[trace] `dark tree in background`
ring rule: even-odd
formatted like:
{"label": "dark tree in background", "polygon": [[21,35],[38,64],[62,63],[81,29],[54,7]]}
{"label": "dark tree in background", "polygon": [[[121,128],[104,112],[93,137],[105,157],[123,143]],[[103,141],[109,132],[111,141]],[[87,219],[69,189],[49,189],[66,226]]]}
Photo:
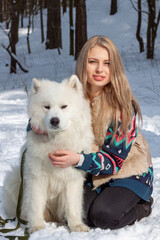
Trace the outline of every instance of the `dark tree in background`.
{"label": "dark tree in background", "polygon": [[[10,13],[11,21],[10,38],[9,37],[10,41],[11,53],[14,55],[16,55],[16,44],[18,41],[18,34],[19,20],[20,4],[20,0],[9,0]],[[11,59],[10,72],[12,73],[16,73],[16,61],[14,57],[12,56],[11,55]]]}
{"label": "dark tree in background", "polygon": [[74,33],[73,18],[73,0],[70,0],[69,7],[69,13],[70,27],[70,55],[74,56]]}
{"label": "dark tree in background", "polygon": [[87,40],[87,22],[86,11],[86,7],[85,0],[76,0],[76,26],[75,43],[75,58],[76,60],[81,49]]}
{"label": "dark tree in background", "polygon": [[33,12],[32,13],[34,4],[31,0],[28,4],[28,23],[27,30],[28,28],[27,35],[27,41],[28,53],[30,54],[31,53],[30,40],[30,35],[31,21],[32,14]]}
{"label": "dark tree in background", "polygon": [[139,43],[139,46],[140,52],[144,52],[144,45],[143,40],[140,34],[141,30],[142,15],[141,8],[141,0],[138,0],[137,4],[138,6],[138,17],[137,28],[136,37]]}
{"label": "dark tree in background", "polygon": [[47,6],[47,0],[43,0],[43,6],[46,10]]}
{"label": "dark tree in background", "polygon": [[2,22],[5,21],[6,23],[6,27],[5,25],[6,29],[9,29],[9,13],[8,4],[8,0],[0,0],[0,11],[3,11],[0,13]]}
{"label": "dark tree in background", "polygon": [[63,14],[66,13],[67,9],[67,0],[62,0],[63,13]]}
{"label": "dark tree in background", "polygon": [[110,11],[110,15],[115,15],[113,14],[117,13],[117,0],[111,0],[111,6]]}
{"label": "dark tree in background", "polygon": [[136,36],[140,46],[140,51],[141,53],[144,49],[144,45],[143,40],[140,36],[141,22],[141,18],[142,13],[147,14],[148,16],[148,20],[147,31],[146,36],[147,34],[147,55],[146,53],[147,59],[153,59],[154,57],[155,39],[156,41],[158,27],[160,20],[160,10],[158,10],[158,16],[156,13],[157,8],[156,5],[157,0],[146,0],[146,1],[148,5],[148,11],[145,11],[141,9],[141,2],[142,1],[138,0],[138,8],[136,8],[132,0],[130,0],[131,3],[133,7],[137,12],[138,10],[138,19]]}
{"label": "dark tree in background", "polygon": [[148,20],[147,37],[147,58],[149,59],[153,59],[154,57],[154,52],[155,40],[157,35],[157,31],[160,20],[160,9],[159,11],[157,19],[157,22],[156,19],[156,0],[147,0],[148,6],[148,12],[149,12],[148,16]]}
{"label": "dark tree in background", "polygon": [[44,33],[43,20],[43,0],[39,0],[40,8],[40,16],[41,30],[41,41],[43,44],[44,40]]}
{"label": "dark tree in background", "polygon": [[62,48],[61,31],[61,9],[60,2],[59,0],[53,1],[48,0],[47,3],[47,36],[46,45],[46,49],[58,49],[60,55],[60,51],[59,48]]}
{"label": "dark tree in background", "polygon": [[23,28],[23,24],[24,14],[26,6],[26,0],[21,0],[20,5],[20,18],[21,24],[21,28]]}
{"label": "dark tree in background", "polygon": [[0,22],[3,22],[3,13],[2,8],[3,4],[2,6],[2,1],[0,1]]}

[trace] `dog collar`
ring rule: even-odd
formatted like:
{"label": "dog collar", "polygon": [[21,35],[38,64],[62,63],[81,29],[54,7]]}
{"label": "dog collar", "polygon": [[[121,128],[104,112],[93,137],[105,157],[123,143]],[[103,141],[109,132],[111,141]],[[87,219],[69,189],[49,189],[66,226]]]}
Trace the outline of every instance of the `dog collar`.
{"label": "dog collar", "polygon": [[48,135],[48,132],[46,131],[42,131],[42,130],[38,128],[38,129],[33,125],[31,125],[31,130],[33,130],[35,134],[42,135]]}

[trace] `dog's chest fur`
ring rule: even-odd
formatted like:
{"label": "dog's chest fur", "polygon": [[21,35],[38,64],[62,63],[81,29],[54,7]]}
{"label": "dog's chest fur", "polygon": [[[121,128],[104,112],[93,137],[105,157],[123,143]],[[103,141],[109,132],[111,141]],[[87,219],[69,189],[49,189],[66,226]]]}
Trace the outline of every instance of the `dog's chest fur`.
{"label": "dog's chest fur", "polygon": [[[60,168],[53,166],[48,156],[48,153],[55,153],[56,150],[69,150],[74,151],[78,153],[84,150],[90,153],[91,149],[91,142],[86,146],[85,142],[82,138],[80,142],[81,133],[77,134],[74,130],[69,129],[68,131],[60,132],[52,136],[43,136],[37,135],[33,132],[29,133],[27,145],[27,150],[25,166],[28,176],[28,171],[32,175],[39,175],[39,177],[47,176],[49,183],[49,187],[53,189],[55,184],[53,183],[56,181],[62,182],[67,179],[68,181],[81,176],[85,176],[85,173],[81,171],[74,168],[75,167]],[[92,139],[90,137],[90,142]]]}

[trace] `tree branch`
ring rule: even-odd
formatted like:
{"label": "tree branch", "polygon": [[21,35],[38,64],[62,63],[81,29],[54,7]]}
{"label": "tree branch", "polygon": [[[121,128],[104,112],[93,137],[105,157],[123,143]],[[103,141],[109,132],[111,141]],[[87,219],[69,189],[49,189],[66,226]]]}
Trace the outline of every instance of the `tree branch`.
{"label": "tree branch", "polygon": [[8,38],[9,36],[9,32],[8,34],[0,24],[0,29],[3,31],[5,35],[7,35]]}
{"label": "tree branch", "polygon": [[134,5],[134,4],[132,0],[130,0],[131,3],[135,11],[136,10],[138,12],[140,12],[145,13],[149,15],[151,13],[149,12],[144,11],[137,9]]}
{"label": "tree branch", "polygon": [[2,43],[2,47],[9,53],[10,57],[14,58],[14,59],[20,68],[23,72],[28,73],[29,71],[24,68],[21,64],[17,58],[15,54],[12,53],[9,49],[10,48],[6,48]]}

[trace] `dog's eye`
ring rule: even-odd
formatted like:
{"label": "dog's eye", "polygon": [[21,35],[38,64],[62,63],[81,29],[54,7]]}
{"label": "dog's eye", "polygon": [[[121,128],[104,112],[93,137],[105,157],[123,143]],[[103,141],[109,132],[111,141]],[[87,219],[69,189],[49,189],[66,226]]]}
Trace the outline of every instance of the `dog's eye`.
{"label": "dog's eye", "polygon": [[67,106],[68,105],[63,105],[62,104],[61,109],[65,109]]}
{"label": "dog's eye", "polygon": [[50,107],[49,105],[43,107],[47,109],[48,109],[49,111]]}

